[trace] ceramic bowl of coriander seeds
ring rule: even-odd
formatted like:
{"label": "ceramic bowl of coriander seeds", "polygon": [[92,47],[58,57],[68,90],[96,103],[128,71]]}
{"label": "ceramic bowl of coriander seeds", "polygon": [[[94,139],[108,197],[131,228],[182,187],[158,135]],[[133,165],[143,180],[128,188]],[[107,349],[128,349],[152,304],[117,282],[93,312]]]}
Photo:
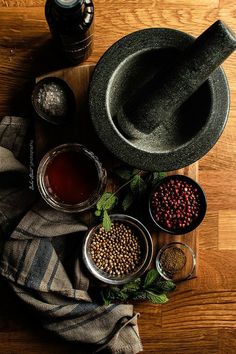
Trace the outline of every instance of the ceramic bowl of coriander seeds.
{"label": "ceramic bowl of coriander seeds", "polygon": [[85,236],[83,244],[83,259],[86,266],[91,273],[98,279],[108,284],[119,285],[127,283],[141,276],[149,266],[152,259],[153,249],[153,245],[151,235],[144,225],[139,221],[131,216],[120,214],[114,214],[110,216],[112,223],[110,230],[106,231],[100,223],[89,230]]}

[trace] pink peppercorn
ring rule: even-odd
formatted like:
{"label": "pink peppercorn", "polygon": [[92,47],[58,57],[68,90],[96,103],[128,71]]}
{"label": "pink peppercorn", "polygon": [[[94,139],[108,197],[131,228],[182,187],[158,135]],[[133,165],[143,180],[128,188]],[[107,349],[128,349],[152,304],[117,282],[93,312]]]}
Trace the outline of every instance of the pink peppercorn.
{"label": "pink peppercorn", "polygon": [[201,212],[201,201],[200,190],[189,180],[182,179],[181,176],[176,178],[172,177],[163,180],[162,184],[157,186],[155,192],[152,194],[150,208],[151,206],[151,212],[154,219],[158,224],[166,229],[171,231],[184,230],[184,228],[191,228],[191,225],[197,221]]}

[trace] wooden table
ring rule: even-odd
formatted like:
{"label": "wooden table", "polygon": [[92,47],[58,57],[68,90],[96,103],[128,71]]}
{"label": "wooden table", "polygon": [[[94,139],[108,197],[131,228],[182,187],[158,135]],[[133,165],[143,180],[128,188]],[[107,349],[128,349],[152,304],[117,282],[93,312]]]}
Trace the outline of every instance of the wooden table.
{"label": "wooden table", "polygon": [[[199,230],[199,261],[198,278],[182,283],[170,297],[169,303],[159,306],[144,304],[135,307],[140,312],[139,327],[145,353],[180,354],[217,353],[232,354],[236,353],[236,185],[235,181],[236,163],[236,54],[233,54],[224,64],[231,91],[231,110],[228,124],[222,136],[215,147],[199,162],[199,180],[207,195],[208,203],[208,211],[205,219]],[[64,66],[54,56],[52,51],[47,50],[49,35],[47,25],[44,18],[44,0],[0,0],[0,114],[29,115],[29,97],[35,77]],[[95,0],[96,14],[95,49],[87,63],[95,63],[106,49],[115,41],[130,32],[147,27],[169,27],[185,31],[196,36],[219,17],[236,30],[235,0]],[[49,354],[71,354],[80,352],[78,347],[71,344],[64,343],[41,330],[32,315],[25,310],[8,288],[2,279],[0,285],[0,354],[34,354],[43,352]]]}

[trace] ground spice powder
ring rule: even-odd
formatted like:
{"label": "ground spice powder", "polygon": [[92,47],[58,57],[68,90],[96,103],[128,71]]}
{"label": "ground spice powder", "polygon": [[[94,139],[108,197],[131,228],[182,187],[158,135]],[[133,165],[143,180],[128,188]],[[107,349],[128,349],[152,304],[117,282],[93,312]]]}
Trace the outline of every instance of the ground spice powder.
{"label": "ground spice powder", "polygon": [[168,248],[164,250],[160,258],[160,264],[163,270],[168,273],[170,274],[174,274],[182,270],[184,267],[186,263],[186,256],[182,250],[180,248],[176,247],[171,247],[173,248]]}

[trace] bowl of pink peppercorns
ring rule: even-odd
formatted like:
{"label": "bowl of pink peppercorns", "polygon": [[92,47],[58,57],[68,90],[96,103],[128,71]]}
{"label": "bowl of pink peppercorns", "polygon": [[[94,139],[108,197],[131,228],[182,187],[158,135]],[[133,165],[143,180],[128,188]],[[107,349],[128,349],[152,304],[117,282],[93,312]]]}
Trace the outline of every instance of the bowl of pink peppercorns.
{"label": "bowl of pink peppercorns", "polygon": [[182,175],[172,175],[164,178],[154,187],[149,200],[149,212],[154,224],[163,231],[172,234],[184,234],[192,231],[197,227],[198,227],[204,218],[206,212],[207,204],[205,194],[204,192],[198,183],[189,177]]}

